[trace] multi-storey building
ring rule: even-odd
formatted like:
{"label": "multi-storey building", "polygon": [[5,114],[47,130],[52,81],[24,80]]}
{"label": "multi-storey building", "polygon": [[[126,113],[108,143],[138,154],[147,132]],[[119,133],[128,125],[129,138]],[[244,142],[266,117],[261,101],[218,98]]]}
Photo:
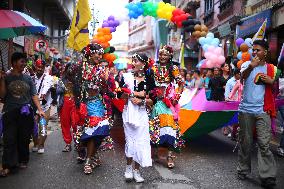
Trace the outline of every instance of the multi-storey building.
{"label": "multi-storey building", "polygon": [[[77,2],[74,0],[2,0],[0,5],[2,9],[8,9],[9,7],[15,10],[26,13],[43,24],[48,27],[44,34],[24,36],[19,37],[13,39],[14,43],[13,45],[14,51],[24,51],[31,55],[35,53],[35,48],[34,48],[36,40],[42,39],[46,41],[49,47],[55,47],[59,52],[63,53],[67,37],[65,31],[69,28],[71,21],[75,4]],[[8,40],[0,40],[0,46],[2,53],[2,58],[7,68],[8,64],[8,47],[9,45]],[[49,56],[48,50],[44,56]]]}
{"label": "multi-storey building", "polygon": [[248,37],[252,37],[258,30],[260,26],[261,26],[265,19],[267,19],[266,29],[266,33],[265,38],[268,40],[271,54],[272,61],[276,64],[282,45],[284,42],[284,38],[283,34],[284,30],[284,4],[283,0],[248,0],[244,2],[245,9],[244,14],[245,16],[241,19],[237,28],[237,37],[241,37],[245,38]]}

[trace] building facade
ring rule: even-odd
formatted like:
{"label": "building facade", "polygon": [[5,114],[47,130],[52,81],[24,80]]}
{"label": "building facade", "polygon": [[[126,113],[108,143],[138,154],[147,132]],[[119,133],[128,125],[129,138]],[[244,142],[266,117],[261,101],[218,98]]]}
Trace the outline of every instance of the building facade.
{"label": "building facade", "polygon": [[[25,52],[30,55],[36,54],[36,42],[39,40],[43,40],[49,48],[44,52],[40,56],[49,57],[50,55],[49,47],[53,47],[58,50],[58,54],[64,54],[65,44],[67,39],[66,32],[69,28],[72,19],[74,7],[76,2],[75,0],[5,0],[0,2],[1,9],[9,9],[9,7],[12,7],[12,9],[25,13],[37,20],[48,28],[45,33],[41,34],[25,36],[18,37],[13,39],[13,51]],[[0,46],[2,54],[2,58],[7,70],[8,64],[8,48],[9,44],[8,40],[0,40]],[[12,6],[8,5],[12,2]]]}
{"label": "building facade", "polygon": [[283,43],[284,43],[284,38],[283,34],[284,30],[284,4],[283,0],[247,0],[245,3],[245,13],[244,11],[245,16],[241,19],[238,25],[236,33],[237,37],[241,37],[245,38],[248,37],[252,37],[257,31],[266,18],[267,20],[265,37],[269,44],[269,49],[271,53],[271,59],[272,63],[277,64],[277,60]]}

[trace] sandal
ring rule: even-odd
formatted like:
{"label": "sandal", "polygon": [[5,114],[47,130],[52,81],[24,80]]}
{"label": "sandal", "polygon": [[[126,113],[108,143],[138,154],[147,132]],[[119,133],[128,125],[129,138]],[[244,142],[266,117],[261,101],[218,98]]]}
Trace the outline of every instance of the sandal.
{"label": "sandal", "polygon": [[92,161],[91,165],[93,169],[100,166],[101,165],[101,161],[99,157],[94,157],[92,158],[93,162]]}
{"label": "sandal", "polygon": [[168,156],[167,159],[167,167],[171,169],[174,168],[175,164],[174,163],[174,158],[172,156]]}
{"label": "sandal", "polygon": [[3,169],[1,170],[0,171],[0,177],[7,177],[9,175],[10,171],[9,169]]}
{"label": "sandal", "polygon": [[70,152],[72,149],[70,144],[67,144],[62,151],[63,152]]}
{"label": "sandal", "polygon": [[91,162],[90,164],[90,160],[89,157],[86,161],[85,165],[84,166],[84,173],[87,175],[91,174],[93,170],[92,169]]}

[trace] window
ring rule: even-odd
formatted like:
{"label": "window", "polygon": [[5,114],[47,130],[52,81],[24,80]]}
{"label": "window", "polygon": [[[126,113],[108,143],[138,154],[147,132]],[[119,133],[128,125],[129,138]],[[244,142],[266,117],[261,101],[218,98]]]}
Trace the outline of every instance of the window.
{"label": "window", "polygon": [[205,0],[205,9],[204,14],[205,12],[204,17],[204,23],[207,24],[213,21],[214,7],[214,0]]}
{"label": "window", "polygon": [[214,0],[205,0],[205,11],[203,12],[207,13],[213,11],[214,4]]}
{"label": "window", "polygon": [[232,6],[234,2],[233,0],[220,0],[220,4],[219,9],[220,7],[220,13],[224,12],[226,10],[230,9]]}

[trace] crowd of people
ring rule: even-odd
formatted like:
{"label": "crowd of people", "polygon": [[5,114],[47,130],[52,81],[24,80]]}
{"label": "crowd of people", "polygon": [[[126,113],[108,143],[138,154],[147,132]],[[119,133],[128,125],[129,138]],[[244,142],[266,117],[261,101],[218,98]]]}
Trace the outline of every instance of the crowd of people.
{"label": "crowd of people", "polygon": [[[72,152],[72,140],[78,153],[77,162],[83,164],[83,172],[88,175],[92,173],[101,163],[98,153],[98,149],[112,149],[112,139],[110,135],[110,130],[113,123],[114,105],[111,99],[121,99],[125,104],[123,108],[122,117],[126,143],[125,146],[126,166],[124,175],[126,180],[145,181],[139,170],[142,167],[152,166],[152,160],[156,161],[160,160],[159,147],[167,150],[166,164],[167,168],[174,168],[175,164],[176,152],[184,148],[184,143],[178,122],[179,118],[179,100],[185,88],[205,89],[206,100],[217,101],[240,101],[239,114],[239,159],[237,171],[239,179],[245,179],[250,171],[250,155],[253,139],[253,126],[256,126],[257,140],[259,150],[258,159],[259,172],[263,187],[273,187],[276,182],[276,168],[273,156],[269,149],[269,144],[271,137],[271,119],[277,115],[272,91],[274,82],[277,78],[277,69],[265,59],[269,50],[266,41],[254,41],[252,61],[245,62],[240,69],[226,62],[219,68],[196,70],[188,72],[184,69],[179,68],[172,60],[173,56],[173,49],[169,46],[162,46],[159,51],[159,59],[156,63],[144,53],[135,53],[132,57],[132,71],[116,71],[112,64],[103,59],[104,50],[100,44],[90,44],[83,49],[81,61],[74,63],[62,64],[55,62],[51,65],[40,59],[32,60],[32,65],[27,64],[27,57],[22,53],[13,53],[11,60],[12,69],[5,73],[1,71],[0,78],[0,95],[4,103],[2,120],[3,124],[3,136],[4,152],[3,150],[1,177],[7,176],[16,168],[27,168],[29,157],[29,145],[32,138],[34,144],[32,151],[42,154],[45,152],[44,145],[46,138],[46,127],[49,121],[51,105],[56,104],[62,130],[62,134],[65,145],[62,152]],[[279,155],[284,156],[283,141],[283,137],[278,151]],[[278,109],[283,114],[283,106]]]}

